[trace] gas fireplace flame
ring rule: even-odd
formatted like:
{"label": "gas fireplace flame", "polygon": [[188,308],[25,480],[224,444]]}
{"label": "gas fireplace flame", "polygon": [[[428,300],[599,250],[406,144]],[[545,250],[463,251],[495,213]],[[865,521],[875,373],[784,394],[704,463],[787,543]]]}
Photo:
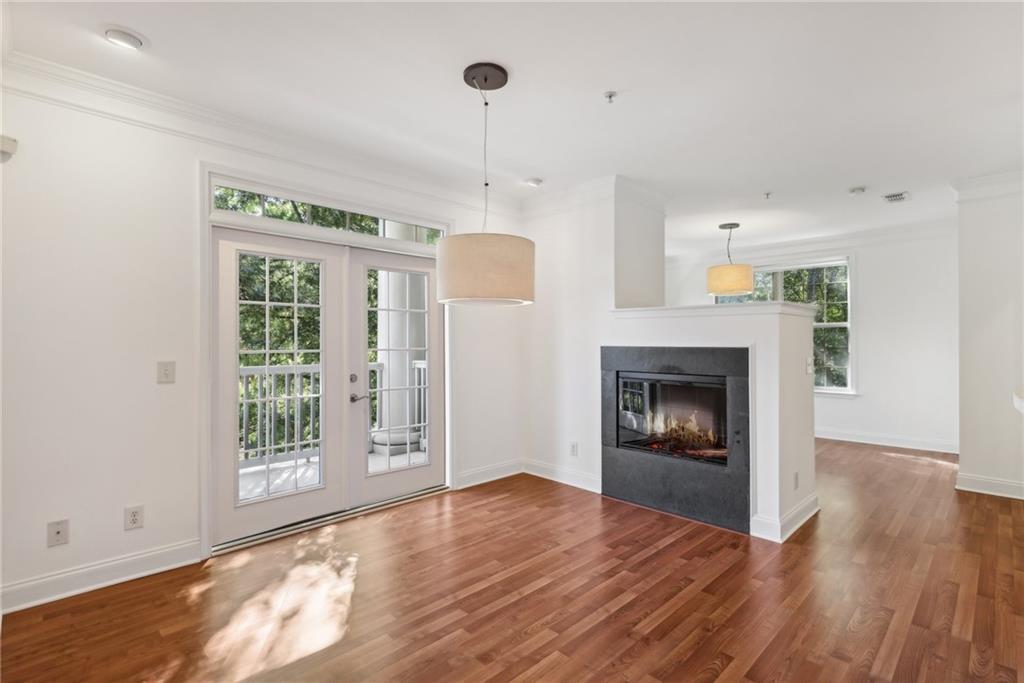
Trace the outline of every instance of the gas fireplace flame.
{"label": "gas fireplace flame", "polygon": [[652,436],[679,439],[687,441],[695,441],[704,442],[710,446],[717,443],[717,438],[711,426],[704,432],[700,426],[697,419],[699,411],[694,410],[685,422],[681,422],[673,416],[662,413],[648,412],[648,423]]}
{"label": "gas fireplace flame", "polygon": [[684,454],[688,456],[724,461],[727,456],[727,447],[722,438],[714,432],[713,426],[703,430],[698,420],[699,410],[693,410],[686,421],[681,421],[672,415],[659,412],[647,411],[647,424],[649,437],[642,442],[643,448],[670,454]]}

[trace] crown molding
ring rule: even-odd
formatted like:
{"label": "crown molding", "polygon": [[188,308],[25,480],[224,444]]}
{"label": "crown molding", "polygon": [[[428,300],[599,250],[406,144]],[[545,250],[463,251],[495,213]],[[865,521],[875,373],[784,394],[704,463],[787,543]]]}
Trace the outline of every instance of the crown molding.
{"label": "crown molding", "polygon": [[55,83],[66,85],[124,103],[142,107],[205,124],[228,128],[259,137],[275,136],[282,141],[298,142],[289,136],[261,126],[250,120],[221,113],[215,110],[133,86],[88,72],[16,51],[4,56],[5,67],[12,72],[21,73]]}
{"label": "crown molding", "polygon": [[[252,121],[12,50],[3,57],[3,91],[89,114],[152,130],[358,182],[371,184],[387,190],[440,202],[483,213],[483,204],[478,197],[419,177],[416,171],[395,168],[375,159],[355,156],[337,148],[325,151],[324,141],[300,136],[275,128],[260,125]],[[490,212],[512,219],[521,219],[521,204],[518,200],[491,193]]]}
{"label": "crown molding", "polygon": [[[839,256],[846,255],[849,251],[862,247],[901,243],[920,240],[943,238],[954,239],[956,232],[956,223],[952,221],[930,221],[905,225],[897,225],[841,234],[788,240],[772,244],[764,244],[747,247],[742,250],[742,259],[749,261],[763,261],[767,259],[799,260],[804,257],[820,257],[826,252]],[[720,246],[687,253],[667,255],[668,267],[690,266],[721,258],[723,251]]]}
{"label": "crown molding", "polygon": [[1012,172],[973,177],[955,180],[950,184],[957,193],[957,203],[965,202],[1019,194],[1024,190],[1024,176],[1020,170]]}

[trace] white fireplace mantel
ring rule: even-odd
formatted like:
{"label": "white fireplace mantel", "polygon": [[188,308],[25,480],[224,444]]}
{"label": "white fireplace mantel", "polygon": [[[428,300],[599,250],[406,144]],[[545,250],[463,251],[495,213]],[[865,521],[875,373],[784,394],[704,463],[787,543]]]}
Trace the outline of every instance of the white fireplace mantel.
{"label": "white fireplace mantel", "polygon": [[784,302],[752,302],[733,304],[715,304],[692,306],[665,307],[623,308],[611,310],[612,314],[619,319],[657,318],[708,317],[727,317],[772,316],[787,315],[813,319],[817,308],[813,305]]}

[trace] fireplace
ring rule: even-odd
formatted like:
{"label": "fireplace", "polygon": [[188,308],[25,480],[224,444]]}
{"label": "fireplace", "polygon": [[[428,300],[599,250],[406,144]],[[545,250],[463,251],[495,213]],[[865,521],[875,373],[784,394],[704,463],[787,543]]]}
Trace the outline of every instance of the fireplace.
{"label": "fireplace", "polygon": [[725,377],[623,372],[618,374],[618,448],[648,451],[669,457],[697,459],[721,465],[728,464],[726,385]]}
{"label": "fireplace", "polygon": [[602,347],[601,352],[602,390],[602,494],[743,532],[750,532],[750,456],[749,349],[741,348],[681,347]]}

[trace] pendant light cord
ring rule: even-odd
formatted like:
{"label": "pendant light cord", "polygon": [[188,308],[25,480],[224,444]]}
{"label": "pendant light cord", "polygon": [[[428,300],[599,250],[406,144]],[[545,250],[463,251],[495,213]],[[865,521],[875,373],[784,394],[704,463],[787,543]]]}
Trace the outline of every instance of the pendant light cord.
{"label": "pendant light cord", "polygon": [[733,262],[731,256],[731,240],[733,232],[732,228],[728,229],[727,250],[727,254],[729,263],[732,264]]}
{"label": "pendant light cord", "polygon": [[487,155],[488,127],[488,115],[489,103],[475,76],[472,80],[482,99],[484,107],[483,128],[483,158],[484,202],[484,212],[482,228],[482,232],[487,232],[487,221],[489,209],[489,185]]}

